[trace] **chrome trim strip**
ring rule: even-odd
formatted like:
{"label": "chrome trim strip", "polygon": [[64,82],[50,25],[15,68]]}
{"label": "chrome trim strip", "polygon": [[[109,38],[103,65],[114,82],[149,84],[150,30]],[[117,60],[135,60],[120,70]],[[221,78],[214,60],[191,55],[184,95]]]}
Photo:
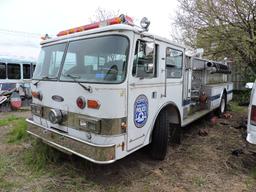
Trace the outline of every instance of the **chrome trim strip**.
{"label": "chrome trim strip", "polygon": [[74,140],[85,144],[88,145],[95,147],[106,148],[110,147],[114,147],[115,145],[116,144],[103,145],[95,144],[88,142],[85,141],[74,137],[66,134],[64,134],[55,130],[51,129],[48,128],[36,123],[29,119],[26,119],[26,123],[27,122],[36,126],[46,129],[48,131],[50,131],[65,137],[67,137]]}
{"label": "chrome trim strip", "polygon": [[136,138],[132,139],[129,140],[129,143],[133,142],[141,138],[145,137],[145,134],[142,135]]}
{"label": "chrome trim strip", "polygon": [[74,151],[68,148],[62,146],[53,142],[43,138],[29,131],[26,131],[30,134],[38,138],[43,140],[43,141],[48,143],[54,147],[58,148],[71,153],[81,157],[85,159],[94,163],[101,164],[108,164],[112,163],[116,161],[116,159],[107,161],[98,161],[90,158]]}

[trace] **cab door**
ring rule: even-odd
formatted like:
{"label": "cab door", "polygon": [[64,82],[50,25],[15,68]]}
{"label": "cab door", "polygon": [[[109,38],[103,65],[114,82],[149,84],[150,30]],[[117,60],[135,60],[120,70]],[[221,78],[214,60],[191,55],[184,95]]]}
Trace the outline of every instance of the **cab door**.
{"label": "cab door", "polygon": [[133,61],[132,74],[129,79],[128,86],[128,131],[127,150],[130,151],[144,144],[145,139],[150,129],[153,125],[153,121],[155,117],[156,112],[159,107],[159,98],[161,97],[163,84],[164,80],[164,75],[160,75],[163,71],[159,67],[160,57],[160,47],[156,42],[151,39],[144,40],[140,39],[137,39],[135,48],[133,56]]}

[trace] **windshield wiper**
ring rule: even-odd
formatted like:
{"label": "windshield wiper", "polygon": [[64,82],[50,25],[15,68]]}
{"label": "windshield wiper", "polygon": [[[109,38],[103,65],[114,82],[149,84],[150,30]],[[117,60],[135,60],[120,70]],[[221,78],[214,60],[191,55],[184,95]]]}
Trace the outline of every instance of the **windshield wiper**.
{"label": "windshield wiper", "polygon": [[34,85],[37,87],[38,83],[43,80],[52,80],[57,79],[57,77],[53,77],[43,76],[43,77],[33,84]]}
{"label": "windshield wiper", "polygon": [[71,78],[74,82],[78,83],[82,88],[91,93],[92,91],[92,90],[91,86],[86,86],[81,83],[82,82],[80,82],[76,80],[80,78],[80,76],[76,76],[69,74],[63,74],[63,76]]}

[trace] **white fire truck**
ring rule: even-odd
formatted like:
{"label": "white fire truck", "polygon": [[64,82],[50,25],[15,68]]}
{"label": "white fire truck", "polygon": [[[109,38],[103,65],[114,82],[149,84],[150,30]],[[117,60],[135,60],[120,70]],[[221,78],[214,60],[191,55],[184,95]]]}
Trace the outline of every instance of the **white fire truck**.
{"label": "white fire truck", "polygon": [[185,126],[213,110],[217,109],[219,113],[223,113],[226,108],[227,102],[231,100],[233,85],[227,81],[227,76],[230,72],[228,66],[222,63],[191,57],[185,56],[185,48],[171,42],[167,39],[150,34],[147,30],[150,22],[145,18],[141,22],[141,28],[134,25],[130,17],[122,15],[115,18],[63,31],[58,34],[56,38],[47,39],[42,42],[42,48],[32,80],[32,88],[33,104],[31,105],[32,117],[27,120],[29,127],[27,131],[32,135],[41,139],[46,143],[62,151],[79,156],[95,163],[104,164],[111,163],[126,156],[143,147],[150,144],[152,158],[160,160],[165,158],[169,141],[178,143],[180,139],[180,130]]}

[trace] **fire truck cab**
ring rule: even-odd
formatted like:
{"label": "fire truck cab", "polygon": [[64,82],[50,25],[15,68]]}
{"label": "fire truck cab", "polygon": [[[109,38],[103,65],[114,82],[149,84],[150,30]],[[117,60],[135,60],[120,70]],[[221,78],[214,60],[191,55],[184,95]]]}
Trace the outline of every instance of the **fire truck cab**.
{"label": "fire truck cab", "polygon": [[42,48],[32,80],[32,88],[33,104],[31,105],[32,117],[27,120],[29,127],[27,131],[32,135],[41,139],[46,143],[65,152],[77,155],[95,163],[108,164],[122,158],[151,143],[151,154],[154,159],[164,159],[169,141],[180,142],[180,129],[211,111],[217,109],[221,114],[225,111],[227,102],[231,100],[233,85],[227,81],[227,76],[230,72],[228,66],[222,63],[186,56],[184,47],[173,43],[166,39],[146,32],[150,21],[144,19],[142,23],[143,28],[136,27],[129,16],[121,16],[112,19],[63,31],[58,34],[56,38],[46,39],[41,43]]}

